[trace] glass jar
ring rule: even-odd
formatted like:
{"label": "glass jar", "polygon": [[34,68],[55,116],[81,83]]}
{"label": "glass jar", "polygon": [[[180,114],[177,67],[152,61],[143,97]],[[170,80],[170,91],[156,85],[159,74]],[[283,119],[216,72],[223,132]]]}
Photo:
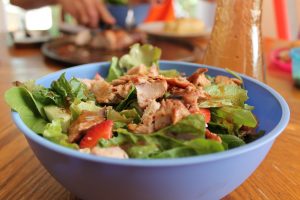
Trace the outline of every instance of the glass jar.
{"label": "glass jar", "polygon": [[261,81],[265,81],[265,74],[262,50],[261,25],[262,7],[262,0],[217,0],[217,4],[214,27],[212,31],[210,40],[203,59],[204,64],[210,65],[223,68],[227,68],[234,71],[251,76]]}

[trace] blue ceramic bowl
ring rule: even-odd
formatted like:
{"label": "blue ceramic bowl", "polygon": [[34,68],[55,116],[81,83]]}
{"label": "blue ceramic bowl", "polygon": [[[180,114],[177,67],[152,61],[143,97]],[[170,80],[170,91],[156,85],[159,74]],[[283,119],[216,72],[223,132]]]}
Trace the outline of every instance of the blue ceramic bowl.
{"label": "blue ceramic bowl", "polygon": [[[128,7],[127,5],[116,5],[108,4],[107,7],[110,13],[114,16],[116,20],[116,24],[122,27],[125,27],[125,20],[127,15]],[[133,7],[133,8],[135,19],[135,25],[138,25],[142,23],[145,19],[147,17],[150,6],[150,4],[139,4]]]}
{"label": "blue ceramic bowl", "polygon": [[[134,200],[179,200],[220,199],[232,191],[245,181],[254,171],[266,156],[276,138],[288,124],[290,114],[288,106],[284,99],[275,91],[266,85],[248,77],[242,76],[250,98],[248,104],[255,106],[254,112],[260,121],[259,130],[266,130],[266,135],[247,145],[223,152],[207,155],[174,159],[160,159],[152,160],[130,159],[125,160],[101,157],[81,153],[55,144],[39,136],[28,128],[22,121],[16,112],[12,113],[13,119],[18,127],[24,134],[34,152],[40,161],[53,177],[65,187],[77,196],[86,200],[100,199],[115,200],[123,199]],[[103,76],[107,75],[109,63],[96,63],[65,69],[38,79],[37,83],[46,86],[50,86],[50,82],[58,78],[62,72],[66,72],[67,79],[73,76],[83,78],[92,78],[98,71]],[[174,68],[189,75],[202,65],[179,62],[171,62],[161,61],[161,69],[169,69]],[[222,69],[209,67],[209,75],[229,75]]]}

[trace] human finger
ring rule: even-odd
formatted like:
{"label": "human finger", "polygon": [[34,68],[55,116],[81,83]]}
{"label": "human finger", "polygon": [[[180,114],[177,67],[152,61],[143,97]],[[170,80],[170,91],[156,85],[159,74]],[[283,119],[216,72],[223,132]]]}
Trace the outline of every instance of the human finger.
{"label": "human finger", "polygon": [[98,12],[101,18],[101,20],[102,20],[106,23],[110,24],[114,24],[116,21],[115,19],[110,13],[103,2],[101,1],[95,5],[97,5]]}
{"label": "human finger", "polygon": [[100,18],[101,18],[101,15],[98,9],[99,0],[83,0],[86,2],[85,7],[86,5],[86,9],[89,17],[89,23],[90,27],[96,28],[98,26]]}

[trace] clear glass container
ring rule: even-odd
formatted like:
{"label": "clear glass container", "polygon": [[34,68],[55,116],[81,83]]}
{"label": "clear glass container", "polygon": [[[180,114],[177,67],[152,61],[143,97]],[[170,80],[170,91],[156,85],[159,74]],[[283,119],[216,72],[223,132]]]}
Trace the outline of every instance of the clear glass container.
{"label": "clear glass container", "polygon": [[212,31],[210,40],[203,59],[204,64],[225,68],[251,76],[261,81],[265,81],[265,73],[262,49],[261,27],[262,5],[262,0],[217,0],[217,5],[214,26]]}

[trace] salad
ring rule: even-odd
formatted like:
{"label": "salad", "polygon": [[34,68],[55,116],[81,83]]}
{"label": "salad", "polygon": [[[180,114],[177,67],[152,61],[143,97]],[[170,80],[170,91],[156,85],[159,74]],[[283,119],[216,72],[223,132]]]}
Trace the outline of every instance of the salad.
{"label": "salad", "polygon": [[64,73],[47,88],[36,84],[33,80],[22,83],[16,81],[16,86],[6,91],[5,96],[6,101],[13,110],[17,111],[26,125],[39,135],[59,145],[74,149],[84,153],[119,158],[140,158],[144,159],[161,158],[174,158],[201,155],[223,151],[241,146],[261,136],[263,132],[256,132],[258,121],[252,112],[253,107],[244,103],[248,99],[247,92],[243,87],[243,80],[231,71],[232,77],[221,76],[211,77],[205,74],[209,70],[205,68],[198,68],[190,77],[175,70],[160,70],[159,61],[161,54],[161,49],[148,44],[144,45],[134,44],[128,53],[120,58],[113,57],[106,79],[97,73],[93,79],[85,79],[73,78],[67,80]]}

